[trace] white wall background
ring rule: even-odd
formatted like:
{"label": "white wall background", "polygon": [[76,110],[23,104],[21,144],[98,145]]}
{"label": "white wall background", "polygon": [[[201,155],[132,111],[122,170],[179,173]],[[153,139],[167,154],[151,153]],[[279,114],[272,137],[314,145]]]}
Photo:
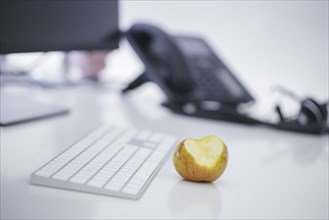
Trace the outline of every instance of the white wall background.
{"label": "white wall background", "polygon": [[[328,100],[329,92],[328,47],[328,25],[328,1],[297,1],[243,1],[161,0],[156,1],[146,0],[122,0],[120,4],[120,25],[123,30],[127,30],[131,25],[137,22],[149,22],[161,27],[171,34],[193,34],[203,36],[218,54],[256,98],[268,93],[274,84],[284,86],[302,97],[311,96],[316,98],[320,101]],[[143,70],[143,66],[128,44],[123,41],[119,50],[113,52],[108,56],[106,69],[103,73],[105,78],[113,82],[126,83],[130,81]],[[53,71],[55,75],[61,73],[60,64],[63,55],[55,52],[47,55],[47,61],[41,65],[38,77],[49,77]],[[16,65],[29,66],[38,55],[32,54],[11,55]]]}
{"label": "white wall background", "polygon": [[[231,68],[252,93],[256,96],[268,91],[274,85],[278,84],[288,88],[302,96],[313,96],[322,101],[328,99],[328,13],[328,1],[188,1],[140,1],[129,0],[120,2],[120,26],[124,29],[128,29],[134,22],[148,22],[158,25],[170,33],[175,34],[185,34],[189,33],[203,36],[220,56]],[[126,43],[122,43],[122,49],[111,60],[113,70],[120,68],[122,72],[135,72],[141,68],[137,58],[129,59],[122,59],[122,54],[126,55],[131,52]],[[122,71],[122,65],[125,65],[126,69]]]}

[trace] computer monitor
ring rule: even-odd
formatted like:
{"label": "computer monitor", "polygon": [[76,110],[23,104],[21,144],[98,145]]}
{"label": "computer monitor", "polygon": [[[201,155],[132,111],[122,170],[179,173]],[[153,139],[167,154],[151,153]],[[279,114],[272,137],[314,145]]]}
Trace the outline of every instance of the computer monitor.
{"label": "computer monitor", "polygon": [[84,0],[48,0],[44,1],[40,0],[0,0],[0,54],[16,53],[23,52],[58,51],[83,50],[91,50],[114,49],[118,47],[119,38],[118,17],[118,0],[110,0],[104,1],[92,0],[88,1]]}
{"label": "computer monitor", "polygon": [[[16,0],[0,0],[0,56],[12,53],[33,52],[61,51],[82,50],[112,50],[118,48],[120,35],[118,24],[118,0]],[[59,104],[51,105],[43,103],[38,103],[38,100],[28,100],[28,96],[20,97],[16,97],[3,91],[2,90],[0,103],[1,107],[0,121],[0,125],[9,125],[40,118],[66,113],[68,112],[68,108]],[[0,76],[3,76],[4,69],[1,64]]]}

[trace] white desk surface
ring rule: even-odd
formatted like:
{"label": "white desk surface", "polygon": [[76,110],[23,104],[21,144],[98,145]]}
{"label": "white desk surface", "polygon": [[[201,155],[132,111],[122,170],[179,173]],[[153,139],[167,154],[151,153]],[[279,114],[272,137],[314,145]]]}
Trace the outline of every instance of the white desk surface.
{"label": "white desk surface", "polygon": [[[161,95],[155,86],[148,85],[134,93],[123,97],[116,89],[78,88],[56,92],[52,97],[70,106],[71,110],[70,114],[14,126],[1,128],[1,217],[5,219],[12,218],[46,219],[51,218],[74,218],[78,219],[89,218],[124,218],[128,219],[165,218],[203,218],[276,219],[280,218],[315,219],[328,217],[328,136],[316,136],[279,131],[257,126],[251,126],[179,116],[168,111],[159,105]],[[220,179],[210,184],[183,181],[174,169],[170,157],[140,200],[136,201],[91,194],[30,185],[29,180],[31,173],[69,146],[98,123],[116,124],[157,130],[175,134],[181,137],[200,137],[210,134],[218,135],[225,141],[229,149],[229,163],[226,171]],[[40,97],[51,94],[44,91]]]}
{"label": "white desk surface", "polygon": [[[285,132],[259,126],[249,126],[176,115],[160,106],[163,96],[156,86],[147,85],[126,96],[121,96],[116,88],[98,88],[86,87],[65,89],[57,91],[33,89],[27,92],[36,97],[66,104],[72,109],[70,114],[9,127],[1,127],[1,218],[57,219],[61,218],[90,219],[95,218],[100,219],[123,218],[128,219],[215,218],[230,219],[328,219],[328,136],[316,136]],[[233,2],[163,1],[156,3],[149,1],[137,2],[124,0],[121,4],[122,25],[126,28],[136,21],[143,21],[153,19],[154,23],[162,25],[172,32],[202,33],[230,66],[241,80],[256,96],[267,91],[274,84],[279,84],[291,89],[302,96],[310,95],[317,97],[322,101],[328,99],[328,2],[290,1],[286,3],[269,1]],[[227,144],[229,151],[229,164],[223,176],[212,184],[203,184],[184,181],[176,174],[170,157],[139,201],[135,201],[86,193],[29,185],[29,180],[31,173],[69,146],[98,123],[115,124],[145,128],[176,134],[182,138],[189,137],[200,137],[211,134],[219,135]],[[109,70],[121,75],[125,82],[129,81],[126,73],[137,72],[140,68],[136,61],[125,56],[132,50],[120,50],[117,54],[118,58],[110,58]]]}

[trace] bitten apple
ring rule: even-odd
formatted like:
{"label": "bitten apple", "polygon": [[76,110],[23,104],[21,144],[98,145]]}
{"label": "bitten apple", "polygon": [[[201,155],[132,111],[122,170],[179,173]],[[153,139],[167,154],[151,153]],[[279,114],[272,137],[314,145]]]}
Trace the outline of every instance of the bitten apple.
{"label": "bitten apple", "polygon": [[184,140],[179,144],[174,152],[173,159],[174,166],[177,171],[184,179],[192,181],[201,181],[210,182],[214,181],[220,177],[224,172],[228,162],[228,151],[227,147],[223,141],[217,136],[211,135],[212,136],[207,136],[201,139],[196,139],[188,138]]}

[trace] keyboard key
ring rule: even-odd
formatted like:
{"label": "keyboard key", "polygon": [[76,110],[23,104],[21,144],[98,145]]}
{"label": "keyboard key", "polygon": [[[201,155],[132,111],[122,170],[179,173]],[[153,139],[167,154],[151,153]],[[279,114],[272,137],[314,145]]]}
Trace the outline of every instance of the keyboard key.
{"label": "keyboard key", "polygon": [[143,130],[142,131],[141,130],[135,138],[135,139],[139,140],[144,141],[148,139],[151,133],[152,132],[147,130]]}
{"label": "keyboard key", "polygon": [[124,188],[122,191],[122,192],[130,194],[137,194],[143,186],[144,182],[144,180],[136,178],[135,176],[134,178],[132,178],[129,182]]}
{"label": "keyboard key", "polygon": [[38,171],[34,174],[38,176],[49,177],[51,176],[53,172],[49,171],[46,171],[41,169],[41,170]]}
{"label": "keyboard key", "polygon": [[158,163],[165,157],[165,153],[161,151],[162,152],[157,151],[153,152],[153,153],[148,160],[148,161],[156,163]]}
{"label": "keyboard key", "polygon": [[159,133],[155,133],[150,137],[149,141],[151,142],[158,143],[162,140],[163,136],[163,134]]}
{"label": "keyboard key", "polygon": [[135,195],[139,192],[139,188],[127,187],[126,187],[121,191],[124,193]]}
{"label": "keyboard key", "polygon": [[157,144],[150,142],[146,142],[145,141],[144,146],[152,148],[156,148],[157,146]]}
{"label": "keyboard key", "polygon": [[89,186],[100,188],[106,183],[106,179],[95,178],[93,179],[89,182],[88,183]]}
{"label": "keyboard key", "polygon": [[121,187],[121,185],[108,185],[105,187],[107,190],[116,191],[120,191]]}

